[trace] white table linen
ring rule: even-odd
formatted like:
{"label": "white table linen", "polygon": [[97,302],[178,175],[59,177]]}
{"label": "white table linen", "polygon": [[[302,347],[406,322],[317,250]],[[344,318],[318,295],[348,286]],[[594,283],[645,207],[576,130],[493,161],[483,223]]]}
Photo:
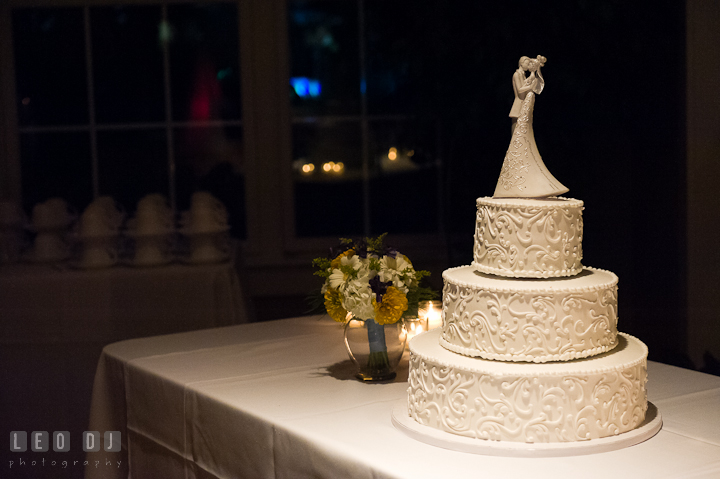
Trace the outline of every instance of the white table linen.
{"label": "white table linen", "polygon": [[658,407],[667,426],[645,443],[612,452],[565,458],[513,458],[461,453],[431,446],[411,439],[391,425],[392,406],[406,397],[407,361],[394,383],[365,385],[354,379],[345,366],[347,359],[342,340],[342,327],[328,318],[306,317],[120,342],[106,347],[97,368],[90,422],[91,430],[121,430],[124,446],[123,452],[88,454],[89,460],[121,461],[121,467],[87,468],[85,478],[130,477],[199,478],[391,478],[530,477],[637,478],[720,477],[720,378],[657,363],[649,362],[649,399]]}

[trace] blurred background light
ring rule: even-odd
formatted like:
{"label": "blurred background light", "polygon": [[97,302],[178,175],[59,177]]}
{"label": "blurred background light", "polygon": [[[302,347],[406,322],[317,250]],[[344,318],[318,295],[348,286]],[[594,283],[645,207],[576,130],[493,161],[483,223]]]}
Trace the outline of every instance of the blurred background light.
{"label": "blurred background light", "polygon": [[315,98],[319,96],[321,92],[321,85],[319,80],[311,79],[304,77],[290,77],[290,83],[297,95],[302,98],[310,97]]}
{"label": "blurred background light", "polygon": [[395,147],[391,147],[389,150],[388,155],[388,159],[393,161],[397,159],[397,150]]}

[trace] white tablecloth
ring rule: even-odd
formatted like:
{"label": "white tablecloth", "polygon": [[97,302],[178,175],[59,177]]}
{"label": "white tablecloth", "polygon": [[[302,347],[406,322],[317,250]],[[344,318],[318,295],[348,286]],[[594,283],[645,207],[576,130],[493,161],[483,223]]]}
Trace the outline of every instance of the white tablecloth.
{"label": "white tablecloth", "polygon": [[94,374],[103,346],[118,340],[238,324],[246,321],[244,298],[234,265],[228,263],[195,266],[175,264],[151,268],[117,267],[87,271],[37,264],[1,265],[0,270],[0,423],[6,431],[71,431],[75,434],[86,429]]}
{"label": "white tablecloth", "polygon": [[[649,364],[649,399],[660,409],[665,425],[655,437],[641,444],[613,452],[565,458],[512,458],[460,453],[417,442],[391,426],[391,410],[396,403],[406,397],[407,363],[395,382],[387,384],[363,384],[352,378],[342,340],[342,328],[328,318],[307,317],[127,341],[106,346],[98,365],[93,394],[90,428],[97,431],[120,430],[125,450],[116,454],[101,452],[88,457],[100,461],[100,467],[86,469],[86,478],[127,477],[128,467],[133,478],[456,478],[463,477],[546,478],[571,477],[594,478],[637,478],[720,477],[720,378],[653,362]],[[108,459],[114,466],[102,466]]]}

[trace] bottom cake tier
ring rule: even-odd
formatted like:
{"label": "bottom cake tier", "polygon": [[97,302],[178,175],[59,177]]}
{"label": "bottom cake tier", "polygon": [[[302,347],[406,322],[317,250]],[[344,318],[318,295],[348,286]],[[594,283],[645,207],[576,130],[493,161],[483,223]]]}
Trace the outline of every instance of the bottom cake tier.
{"label": "bottom cake tier", "polygon": [[540,364],[496,361],[464,356],[448,351],[439,345],[440,329],[435,329],[411,339],[408,396],[408,414],[417,423],[460,436],[487,440],[541,443],[581,441],[617,435],[634,429],[643,422],[648,407],[646,391],[648,348],[638,339],[623,333],[618,333],[619,345],[611,351],[590,358]]}

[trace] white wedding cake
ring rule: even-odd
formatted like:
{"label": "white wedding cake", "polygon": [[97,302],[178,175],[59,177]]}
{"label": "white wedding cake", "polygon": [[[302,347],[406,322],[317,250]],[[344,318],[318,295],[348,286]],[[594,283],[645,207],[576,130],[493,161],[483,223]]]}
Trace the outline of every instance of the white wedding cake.
{"label": "white wedding cake", "polygon": [[[617,276],[611,272],[580,266],[582,233],[581,201],[557,198],[500,202],[481,197],[478,202],[474,264],[444,271],[442,327],[418,336],[410,342],[408,413],[415,422],[452,434],[480,439],[533,443],[577,441],[601,438],[631,431],[643,422],[648,405],[645,388],[647,347],[633,336],[617,332]],[[566,276],[554,277],[558,271]],[[491,215],[486,210],[493,204]]]}
{"label": "white wedding cake", "polygon": [[[517,75],[516,98],[523,97],[494,198],[478,198],[472,264],[444,271],[442,327],[420,335],[410,341],[407,417],[419,425],[463,438],[520,443],[567,443],[611,437],[635,430],[646,418],[647,347],[640,340],[617,331],[618,315],[617,276],[611,272],[582,266],[583,201],[554,196],[559,184],[544,166],[536,148],[532,128],[532,107],[544,58],[529,60],[523,56]],[[531,76],[523,79],[529,69]]]}

